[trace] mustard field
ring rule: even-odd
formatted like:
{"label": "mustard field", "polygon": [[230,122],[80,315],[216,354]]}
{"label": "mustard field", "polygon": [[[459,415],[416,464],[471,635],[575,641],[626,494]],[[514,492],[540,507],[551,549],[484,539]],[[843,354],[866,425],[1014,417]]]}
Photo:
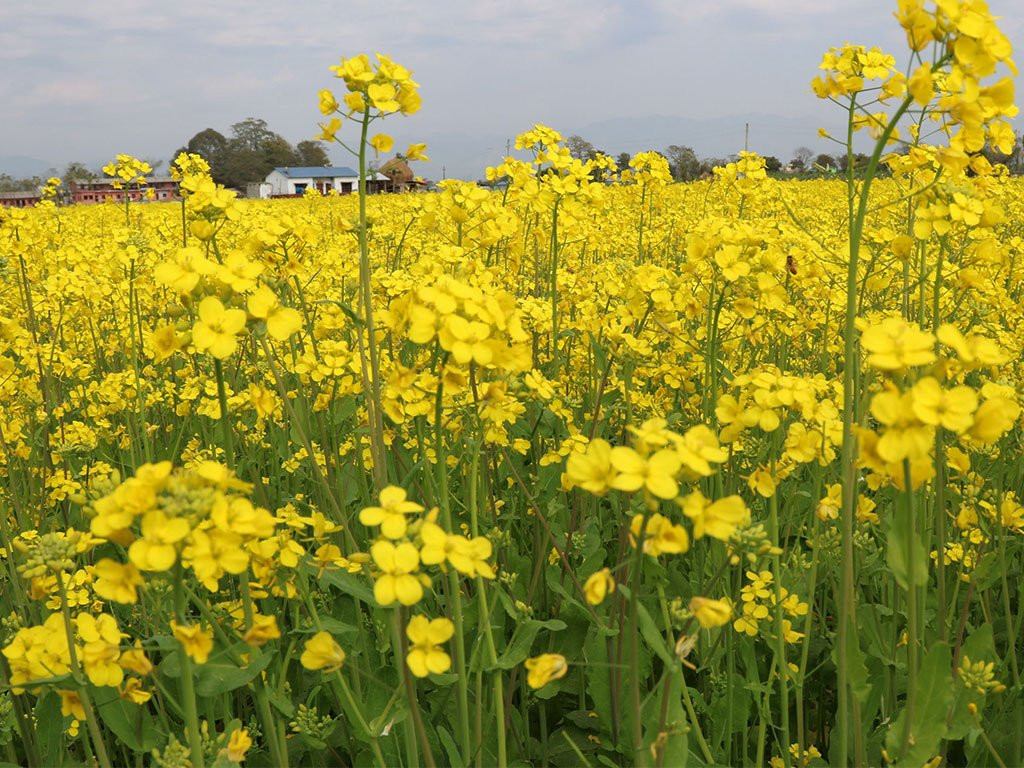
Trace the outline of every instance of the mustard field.
{"label": "mustard field", "polygon": [[[826,53],[813,91],[837,103],[835,137],[853,160],[855,136],[871,136],[869,161],[834,181],[770,178],[763,159],[747,151],[703,181],[673,184],[663,156],[640,152],[622,169],[608,157],[573,158],[556,130],[539,125],[517,138],[518,157],[496,158],[488,187],[449,179],[428,193],[248,201],[213,183],[200,156],[177,158],[183,201],[0,210],[0,749],[10,766],[359,766],[1022,765],[1021,577],[1024,542],[1024,184],[982,150],[1013,148],[1010,46],[983,2],[899,0],[909,49],[895,57],[851,44]],[[420,104],[413,73],[386,57],[355,56],[335,66],[340,91],[319,93],[322,137],[350,147],[364,176],[374,153],[393,148],[377,121],[415,113]],[[126,187],[145,189],[145,165],[124,155],[105,170]]]}

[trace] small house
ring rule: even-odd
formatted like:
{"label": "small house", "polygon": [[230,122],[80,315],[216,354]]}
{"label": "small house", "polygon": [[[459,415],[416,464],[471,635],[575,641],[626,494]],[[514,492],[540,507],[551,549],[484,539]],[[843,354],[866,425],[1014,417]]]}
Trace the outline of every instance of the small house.
{"label": "small house", "polygon": [[[349,194],[358,191],[359,175],[357,171],[348,167],[329,167],[275,167],[268,175],[264,183],[253,189],[261,197],[287,197],[300,196],[310,189],[314,189],[322,194],[326,194],[332,190],[340,194]],[[368,192],[386,191],[390,182],[386,176],[376,174],[368,179]]]}

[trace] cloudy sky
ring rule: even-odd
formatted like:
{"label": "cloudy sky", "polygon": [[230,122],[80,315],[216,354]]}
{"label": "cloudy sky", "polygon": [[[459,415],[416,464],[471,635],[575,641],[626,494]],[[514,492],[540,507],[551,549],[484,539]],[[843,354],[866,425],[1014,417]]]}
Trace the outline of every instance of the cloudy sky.
{"label": "cloudy sky", "polygon": [[[815,140],[816,127],[842,123],[839,109],[816,100],[808,87],[824,49],[847,41],[880,46],[901,58],[906,44],[892,15],[896,0],[377,0],[173,0],[0,0],[0,155],[30,156],[60,166],[73,159],[95,164],[122,152],[163,160],[198,131],[210,126],[228,134],[231,124],[252,114],[294,143],[317,133],[317,90],[335,84],[328,68],[342,56],[381,51],[415,71],[424,107],[416,116],[390,118],[385,129],[403,144],[424,139],[433,147],[431,164],[419,170],[427,177],[478,175],[482,166],[504,154],[506,140],[539,121],[566,133],[580,133],[610,153],[662,148],[668,143],[689,144],[702,156],[727,154],[742,148],[744,123],[751,122],[751,148],[787,159],[799,144],[827,150]],[[1024,4],[1019,0],[989,0],[1018,53],[1024,46]]]}

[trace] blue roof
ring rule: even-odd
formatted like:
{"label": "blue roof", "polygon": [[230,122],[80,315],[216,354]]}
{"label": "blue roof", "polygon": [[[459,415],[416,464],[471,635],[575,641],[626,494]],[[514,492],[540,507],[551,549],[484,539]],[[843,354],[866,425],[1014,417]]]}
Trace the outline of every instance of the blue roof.
{"label": "blue roof", "polygon": [[358,177],[358,172],[348,167],[278,167],[273,169],[290,178],[313,178],[336,177]]}

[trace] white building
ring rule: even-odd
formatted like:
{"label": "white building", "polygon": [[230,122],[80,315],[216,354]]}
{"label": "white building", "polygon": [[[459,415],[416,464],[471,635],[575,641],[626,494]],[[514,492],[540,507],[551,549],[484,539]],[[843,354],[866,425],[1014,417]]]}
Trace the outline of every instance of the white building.
{"label": "white building", "polygon": [[[309,189],[315,189],[323,195],[332,190],[340,194],[349,194],[358,190],[358,172],[348,167],[278,167],[269,173],[264,182],[258,185],[251,185],[253,195],[261,198],[302,195]],[[377,173],[373,178],[368,179],[368,191],[373,192],[384,191],[390,179]]]}

